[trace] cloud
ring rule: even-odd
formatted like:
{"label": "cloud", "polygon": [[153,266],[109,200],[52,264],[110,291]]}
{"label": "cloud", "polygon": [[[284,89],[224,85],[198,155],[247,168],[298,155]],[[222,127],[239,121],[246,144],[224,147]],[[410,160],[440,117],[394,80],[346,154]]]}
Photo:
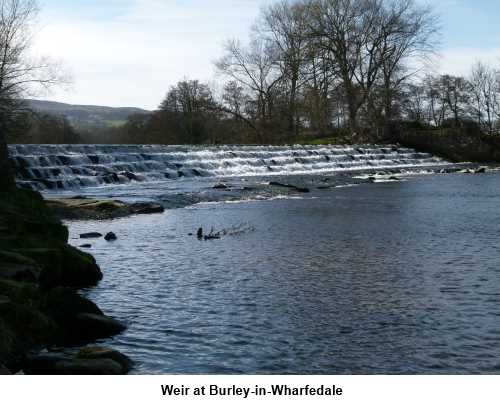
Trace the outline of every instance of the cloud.
{"label": "cloud", "polygon": [[496,66],[500,66],[500,48],[481,48],[461,47],[445,49],[441,54],[440,62],[436,70],[440,73],[447,73],[455,75],[467,76],[470,72],[473,65],[474,64],[479,61]]}
{"label": "cloud", "polygon": [[97,18],[83,11],[75,13],[57,8],[48,10],[34,48],[38,54],[46,54],[65,61],[67,67],[72,71],[75,81],[71,92],[57,91],[50,97],[59,101],[82,104],[102,104],[114,106],[129,105],[155,109],[170,86],[185,76],[209,81],[213,74],[212,62],[220,53],[220,43],[228,37],[245,36],[259,10],[260,0],[216,0],[209,2],[194,0],[175,1],[135,0],[118,9],[108,6],[100,12],[109,18]]}

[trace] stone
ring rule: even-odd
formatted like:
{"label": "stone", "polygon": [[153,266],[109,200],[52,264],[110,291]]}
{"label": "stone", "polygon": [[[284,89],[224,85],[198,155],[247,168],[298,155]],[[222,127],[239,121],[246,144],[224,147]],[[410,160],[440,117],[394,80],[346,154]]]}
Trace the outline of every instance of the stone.
{"label": "stone", "polygon": [[24,373],[28,375],[117,375],[126,374],[124,367],[119,363],[109,358],[95,359],[73,359],[57,354],[42,354],[28,357],[23,368]]}
{"label": "stone", "polygon": [[121,375],[125,374],[124,369],[121,364],[113,360],[109,359],[75,359],[73,360],[67,360],[56,363],[54,373],[58,375]]}
{"label": "stone", "polygon": [[133,367],[134,363],[129,357],[122,353],[116,350],[110,348],[104,347],[94,346],[90,346],[81,349],[78,353],[76,357],[79,359],[88,359],[92,360],[97,359],[110,359],[118,363],[122,366],[123,372],[126,373],[130,371]]}
{"label": "stone", "polygon": [[305,193],[309,193],[310,191],[308,188],[295,186],[296,185],[287,184],[274,181],[272,181],[268,184],[271,186],[281,187],[288,188],[292,189],[298,192]]}
{"label": "stone", "polygon": [[24,374],[29,375],[52,375],[56,373],[56,364],[62,361],[66,360],[66,358],[59,354],[38,354],[36,355],[31,355],[27,356],[22,368]]}
{"label": "stone", "polygon": [[38,281],[41,271],[40,266],[29,264],[22,264],[0,263],[0,278],[14,280],[12,281],[35,283]]}
{"label": "stone", "polygon": [[7,305],[11,303],[11,299],[8,297],[4,295],[0,295],[0,309],[3,306]]}
{"label": "stone", "polygon": [[133,214],[138,214],[136,215],[144,214],[148,214],[163,213],[165,210],[163,206],[159,204],[153,203],[135,203],[130,206],[130,207]]}
{"label": "stone", "polygon": [[93,313],[81,313],[76,315],[76,319],[72,329],[75,337],[82,341],[88,341],[111,336],[121,333],[126,329],[126,326],[114,319],[107,316]]}
{"label": "stone", "polygon": [[118,239],[115,233],[111,232],[109,232],[105,235],[104,239],[109,242],[110,241],[114,241]]}
{"label": "stone", "polygon": [[84,239],[97,238],[101,238],[103,235],[101,233],[95,232],[88,232],[90,233],[86,233],[80,234],[80,238]]}
{"label": "stone", "polygon": [[1,364],[0,365],[0,375],[10,375],[12,374],[6,367]]}
{"label": "stone", "polygon": [[487,171],[487,167],[483,167],[485,166],[481,167],[480,167],[475,170],[474,173],[479,174],[486,173]]}
{"label": "stone", "polygon": [[215,185],[214,184],[213,189],[221,189],[223,190],[228,188],[228,186],[222,183],[219,183]]}
{"label": "stone", "polygon": [[90,248],[93,246],[90,244],[84,244],[79,246],[81,248]]}

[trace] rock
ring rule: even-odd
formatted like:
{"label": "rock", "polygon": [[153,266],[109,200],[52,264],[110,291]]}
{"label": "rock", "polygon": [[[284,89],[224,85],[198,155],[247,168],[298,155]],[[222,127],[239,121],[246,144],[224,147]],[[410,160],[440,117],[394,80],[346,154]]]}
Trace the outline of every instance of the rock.
{"label": "rock", "polygon": [[40,354],[34,355],[27,356],[26,360],[22,368],[25,375],[52,375],[56,374],[56,367],[57,363],[61,362],[66,360],[66,358],[59,354]]}
{"label": "rock", "polygon": [[130,206],[133,214],[146,214],[163,213],[165,210],[163,206],[159,204],[153,203],[135,203]]}
{"label": "rock", "polygon": [[101,233],[95,232],[88,232],[90,233],[86,233],[80,234],[80,238],[84,239],[97,238],[101,238],[103,235]]}
{"label": "rock", "polygon": [[90,248],[93,246],[90,244],[84,244],[79,246],[81,248]]}
{"label": "rock", "polygon": [[483,167],[485,166],[477,168],[474,172],[475,174],[479,174],[486,173],[487,171],[487,167]]}
{"label": "rock", "polygon": [[13,280],[15,281],[22,282],[35,283],[38,281],[41,271],[40,266],[29,264],[22,264],[0,263],[0,278]]}
{"label": "rock", "polygon": [[268,184],[271,186],[274,186],[288,188],[292,189],[298,192],[305,193],[309,193],[310,191],[308,188],[300,187],[293,185],[272,181]]}
{"label": "rock", "polygon": [[135,181],[140,181],[140,178],[132,172],[124,171],[119,173],[118,174],[123,176],[130,180],[130,181],[134,180]]}
{"label": "rock", "polygon": [[105,235],[104,239],[107,241],[114,241],[118,239],[115,233],[111,232],[109,232]]}
{"label": "rock", "polygon": [[215,185],[214,184],[213,189],[227,189],[228,187],[228,186],[222,183],[219,183]]}
{"label": "rock", "polygon": [[108,358],[98,359],[71,359],[61,355],[49,354],[42,354],[44,355],[29,356],[23,368],[24,373],[28,375],[118,375],[126,373],[125,369],[120,363]]}
{"label": "rock", "polygon": [[79,288],[92,286],[98,283],[104,277],[94,258],[89,254],[81,251],[71,246],[67,245],[61,249],[53,253],[59,263],[59,267],[50,264],[44,267],[40,276],[40,284],[46,288],[58,286],[63,286]]}
{"label": "rock", "polygon": [[96,347],[86,347],[81,349],[78,353],[76,357],[79,359],[87,359],[91,360],[98,359],[110,359],[116,362],[121,365],[124,373],[126,373],[130,371],[134,365],[134,362],[127,356],[119,351],[104,347]]}
{"label": "rock", "polygon": [[1,364],[0,365],[0,375],[11,375],[11,373],[6,367]]}
{"label": "rock", "polygon": [[104,315],[100,315],[92,313],[81,313],[76,316],[76,321],[74,328],[75,335],[79,337],[82,341],[91,340],[112,336],[122,332],[126,329],[126,326],[116,320]]}
{"label": "rock", "polygon": [[395,176],[392,176],[388,178],[388,180],[397,181],[401,181],[401,179]]}
{"label": "rock", "polygon": [[0,308],[5,305],[7,305],[11,303],[11,299],[8,297],[4,295],[0,295]]}
{"label": "rock", "polygon": [[122,365],[115,361],[110,359],[76,359],[72,360],[67,360],[56,363],[55,374],[60,375],[121,375],[126,373]]}
{"label": "rock", "polygon": [[470,170],[472,169],[466,168],[468,169],[463,169],[458,172],[458,173],[465,174],[469,174],[474,173]]}
{"label": "rock", "polygon": [[203,237],[203,229],[200,227],[197,232],[197,237],[198,239],[202,239]]}

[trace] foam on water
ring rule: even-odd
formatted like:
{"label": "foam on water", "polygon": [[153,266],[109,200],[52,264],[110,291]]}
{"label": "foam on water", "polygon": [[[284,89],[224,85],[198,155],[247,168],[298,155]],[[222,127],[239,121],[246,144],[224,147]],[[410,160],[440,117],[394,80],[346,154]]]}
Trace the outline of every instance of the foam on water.
{"label": "foam on water", "polygon": [[395,145],[277,146],[176,146],[154,145],[11,145],[9,149],[19,185],[38,190],[77,189],[135,182],[164,182],[185,178],[208,177],[227,177],[327,173],[353,170],[399,168],[415,168],[444,165],[449,163],[431,155]]}

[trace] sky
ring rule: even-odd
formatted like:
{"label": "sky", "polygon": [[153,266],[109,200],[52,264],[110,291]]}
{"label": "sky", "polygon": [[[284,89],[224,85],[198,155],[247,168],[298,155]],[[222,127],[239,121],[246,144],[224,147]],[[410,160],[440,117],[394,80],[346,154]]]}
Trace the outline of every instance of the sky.
{"label": "sky", "polygon": [[[215,82],[216,78],[213,63],[221,53],[221,45],[226,38],[239,38],[244,41],[262,6],[272,3],[271,0],[40,0],[41,11],[33,49],[35,55],[47,55],[61,62],[72,78],[71,85],[56,89],[40,98],[69,103],[115,106],[129,106],[153,109],[158,106],[170,86],[185,78]],[[500,0],[417,0],[433,6],[441,20],[442,39],[436,72],[467,75],[473,63],[479,60],[500,65]]]}

